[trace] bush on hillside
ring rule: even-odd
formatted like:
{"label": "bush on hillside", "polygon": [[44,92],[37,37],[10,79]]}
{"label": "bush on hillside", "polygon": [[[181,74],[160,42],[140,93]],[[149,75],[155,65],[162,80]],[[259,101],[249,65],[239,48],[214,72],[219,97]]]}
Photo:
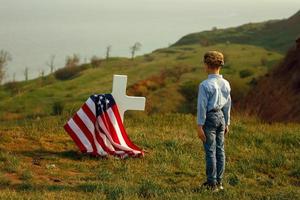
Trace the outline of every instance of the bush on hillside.
{"label": "bush on hillside", "polygon": [[172,68],[167,68],[161,71],[161,77],[165,78],[164,79],[168,78],[170,79],[174,79],[175,82],[178,82],[183,74],[186,73],[190,72],[195,69],[190,67],[181,66],[177,65],[179,66],[176,66]]}
{"label": "bush on hillside", "polygon": [[72,56],[68,56],[66,59],[65,67],[74,67],[78,66],[80,62],[80,58],[79,55],[75,54]]}
{"label": "bush on hillside", "polygon": [[180,109],[181,112],[185,113],[189,113],[196,114],[197,108],[197,107],[198,87],[199,83],[198,81],[190,81],[183,83],[180,87],[179,92],[185,97],[185,101]]}
{"label": "bush on hillside", "polygon": [[128,94],[131,95],[143,96],[147,96],[148,95],[150,91],[154,91],[164,86],[165,84],[165,79],[163,76],[159,75],[154,75],[146,79],[138,81],[138,82],[128,87]]}
{"label": "bush on hillside", "polygon": [[61,115],[63,113],[64,107],[64,103],[60,101],[56,101],[56,103],[55,101],[52,107],[52,114],[55,115]]}
{"label": "bush on hillside", "polygon": [[252,78],[250,82],[248,82],[248,86],[249,85],[253,87],[256,86],[258,82],[257,78]]}
{"label": "bush on hillside", "polygon": [[146,62],[150,62],[154,60],[155,59],[154,56],[150,55],[151,54],[146,54],[145,56],[144,54],[144,59]]}
{"label": "bush on hillside", "polygon": [[249,69],[245,69],[243,70],[242,70],[239,72],[240,78],[245,78],[253,75],[255,73],[251,70]]}
{"label": "bush on hillside", "polygon": [[59,80],[67,80],[71,79],[75,77],[79,74],[81,70],[79,66],[76,66],[72,67],[66,67],[59,69],[54,72],[54,77]]}
{"label": "bush on hillside", "polygon": [[20,82],[12,81],[10,82],[8,82],[3,85],[5,90],[9,91],[11,94],[11,95],[15,95],[21,92],[21,86]]}
{"label": "bush on hillside", "polygon": [[98,56],[93,56],[90,61],[93,68],[99,67],[101,64],[102,63],[102,59],[97,57]]}

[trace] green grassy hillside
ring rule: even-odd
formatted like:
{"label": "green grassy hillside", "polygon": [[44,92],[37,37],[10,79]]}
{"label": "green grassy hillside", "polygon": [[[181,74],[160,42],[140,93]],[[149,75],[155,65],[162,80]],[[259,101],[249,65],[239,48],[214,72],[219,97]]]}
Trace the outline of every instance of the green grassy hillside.
{"label": "green grassy hillside", "polygon": [[[249,45],[227,44],[212,45],[214,46],[204,47],[197,45],[193,45],[173,47],[157,50],[144,56],[140,56],[133,60],[125,58],[112,58],[107,61],[102,61],[100,65],[93,67],[89,64],[81,65],[81,71],[79,75],[69,80],[58,80],[52,75],[25,82],[8,83],[0,88],[0,119],[4,120],[45,117],[52,114],[54,106],[58,104],[64,106],[64,112],[72,113],[79,108],[89,95],[96,93],[110,93],[111,91],[113,74],[123,74],[128,75],[129,94],[134,95],[142,95],[147,97],[147,113],[154,113],[158,112],[162,113],[184,111],[187,109],[180,105],[186,103],[186,98],[181,91],[182,87],[187,89],[187,93],[192,92],[193,95],[197,95],[197,86],[200,81],[207,77],[202,67],[202,57],[205,52],[212,49],[224,52],[226,60],[226,64],[222,72],[225,78],[231,82],[233,90],[233,98],[237,101],[243,96],[256,81],[258,77],[264,74],[276,63],[282,58],[282,55],[265,49]],[[192,83],[190,88],[185,86],[190,83]]]}
{"label": "green grassy hillside", "polygon": [[223,29],[219,29],[210,31],[205,31],[197,33],[188,34],[175,43],[174,46],[196,44],[206,45],[210,45],[218,43],[224,43],[228,42],[232,43],[249,44],[263,47],[269,49],[276,50],[281,52],[285,52],[287,50],[293,45],[295,40],[300,36],[300,10],[296,14],[287,19],[279,20],[273,20],[265,22],[259,23],[251,23],[236,27]]}
{"label": "green grassy hillside", "polygon": [[[12,82],[0,86],[0,199],[148,199],[212,199],[281,200],[300,199],[300,154],[300,125],[292,123],[265,123],[253,117],[249,117],[235,110],[236,106],[254,86],[261,85],[258,79],[271,71],[283,57],[278,51],[283,51],[289,46],[299,28],[299,13],[289,19],[257,24],[250,24],[235,28],[192,34],[183,38],[175,45],[168,48],[159,49],[151,53],[137,57],[133,60],[126,58],[111,58],[107,60],[94,60],[94,62],[59,70],[54,74],[28,81]],[[128,74],[127,94],[147,97],[146,112],[130,112],[126,114],[125,127],[132,140],[146,151],[145,158],[119,160],[111,156],[106,159],[89,157],[80,153],[72,140],[63,129],[65,122],[84,103],[88,96],[95,93],[111,93],[113,74]],[[196,116],[188,113],[195,113],[198,83],[207,77],[202,66],[202,55],[209,50],[218,50],[225,54],[225,65],[221,73],[231,82],[233,103],[232,121],[229,134],[225,141],[227,161],[225,177],[225,191],[213,194],[198,188],[205,178],[205,167],[203,147],[196,135]],[[69,73],[74,73],[73,77],[63,80],[57,77],[65,77]],[[260,97],[254,101],[260,103]]]}
{"label": "green grassy hillside", "polygon": [[126,119],[125,125],[130,136],[134,142],[146,150],[145,158],[120,160],[111,157],[107,159],[93,158],[80,154],[74,143],[62,128],[67,116],[55,117],[48,117],[42,120],[26,120],[19,124],[0,121],[0,199],[131,199],[207,199],[280,200],[295,200],[300,198],[299,182],[300,174],[300,157],[299,153],[300,141],[300,124],[266,124],[252,118],[247,118],[237,115],[233,116],[231,131],[226,138],[225,143],[227,162],[224,182],[226,190],[215,194],[200,190],[199,185],[205,180],[205,167],[203,147],[198,138],[195,129],[195,117],[191,115],[169,114]]}

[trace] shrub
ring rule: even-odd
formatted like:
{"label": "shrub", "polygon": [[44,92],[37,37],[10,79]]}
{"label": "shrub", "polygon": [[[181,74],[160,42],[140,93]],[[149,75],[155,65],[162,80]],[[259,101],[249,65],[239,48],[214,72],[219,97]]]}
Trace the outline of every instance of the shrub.
{"label": "shrub", "polygon": [[21,85],[20,83],[15,81],[10,81],[12,82],[8,82],[4,84],[4,89],[10,92],[12,94],[10,95],[15,95],[21,92]]}
{"label": "shrub", "polygon": [[194,68],[180,66],[176,66],[172,68],[167,68],[161,71],[161,77],[166,78],[168,78],[175,79],[175,81],[179,81],[182,75],[185,73],[191,72],[193,69]]}
{"label": "shrub", "polygon": [[131,95],[145,96],[149,94],[149,91],[154,91],[164,86],[165,84],[165,80],[163,76],[162,75],[156,76],[155,74],[147,79],[141,80],[134,84],[130,86],[128,90],[128,94]]}
{"label": "shrub", "polygon": [[250,82],[248,84],[253,87],[254,86],[256,86],[258,82],[259,81],[255,78],[252,78]]}
{"label": "shrub", "polygon": [[144,59],[146,62],[150,62],[154,60],[154,57],[149,54],[145,54],[147,55],[144,55]]}
{"label": "shrub", "polygon": [[63,102],[59,101],[56,102],[55,101],[52,107],[52,114],[55,115],[61,115],[64,109],[64,105]]}
{"label": "shrub", "polygon": [[18,185],[17,186],[18,191],[19,190],[24,190],[22,191],[27,190],[27,191],[34,190],[35,189],[34,185],[30,182],[26,181]]}
{"label": "shrub", "polygon": [[240,76],[240,78],[245,78],[253,75],[254,74],[252,70],[248,69],[244,69],[246,70],[241,70],[239,74]]}
{"label": "shrub", "polygon": [[185,113],[191,113],[195,114],[197,110],[197,103],[198,87],[199,83],[196,81],[190,81],[183,83],[180,87],[179,92],[185,97],[185,101],[182,105],[181,111]]}
{"label": "shrub", "polygon": [[65,67],[75,67],[79,65],[80,61],[80,57],[76,54],[72,55],[74,56],[69,56],[66,58],[66,62]]}
{"label": "shrub", "polygon": [[102,62],[102,59],[97,57],[98,56],[94,56],[91,58],[91,62],[90,60],[92,67],[94,67],[95,68],[100,66]]}
{"label": "shrub", "polygon": [[66,80],[71,79],[75,77],[79,74],[81,70],[79,66],[76,66],[72,67],[66,67],[56,70],[54,74],[55,78],[59,80]]}

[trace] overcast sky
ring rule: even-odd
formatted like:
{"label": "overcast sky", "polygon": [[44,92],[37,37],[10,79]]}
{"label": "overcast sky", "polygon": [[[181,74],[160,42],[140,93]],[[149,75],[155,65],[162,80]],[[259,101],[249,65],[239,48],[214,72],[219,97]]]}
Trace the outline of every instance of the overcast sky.
{"label": "overcast sky", "polygon": [[93,55],[104,56],[104,50],[107,45],[112,45],[112,56],[129,56],[129,46],[138,41],[144,44],[139,54],[147,53],[158,48],[166,47],[168,44],[176,42],[181,37],[187,34],[204,30],[208,30],[214,27],[222,28],[235,26],[250,22],[258,22],[273,19],[287,18],[297,12],[300,8],[300,0],[253,0],[249,1],[241,0],[0,0],[0,49],[4,49],[12,53],[13,59],[8,68],[10,75],[16,71],[18,77],[22,77],[23,72],[17,71],[27,65],[30,69],[30,74],[35,77],[41,69],[45,69],[45,62],[51,54],[56,54],[56,64],[61,67],[64,63],[66,56],[78,52],[82,58],[88,58]]}

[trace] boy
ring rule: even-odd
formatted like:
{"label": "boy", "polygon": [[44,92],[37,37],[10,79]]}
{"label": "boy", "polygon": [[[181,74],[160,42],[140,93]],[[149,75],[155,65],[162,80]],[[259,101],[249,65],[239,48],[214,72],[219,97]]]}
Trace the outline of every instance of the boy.
{"label": "boy", "polygon": [[229,130],[231,101],[230,90],[230,85],[228,81],[224,79],[219,73],[222,66],[224,66],[224,57],[222,53],[215,51],[210,51],[204,54],[204,65],[205,69],[208,74],[208,78],[199,85],[197,112],[198,135],[204,144],[206,165],[206,171],[207,181],[202,185],[209,189],[216,191],[224,189],[222,183],[225,166],[224,136]]}

